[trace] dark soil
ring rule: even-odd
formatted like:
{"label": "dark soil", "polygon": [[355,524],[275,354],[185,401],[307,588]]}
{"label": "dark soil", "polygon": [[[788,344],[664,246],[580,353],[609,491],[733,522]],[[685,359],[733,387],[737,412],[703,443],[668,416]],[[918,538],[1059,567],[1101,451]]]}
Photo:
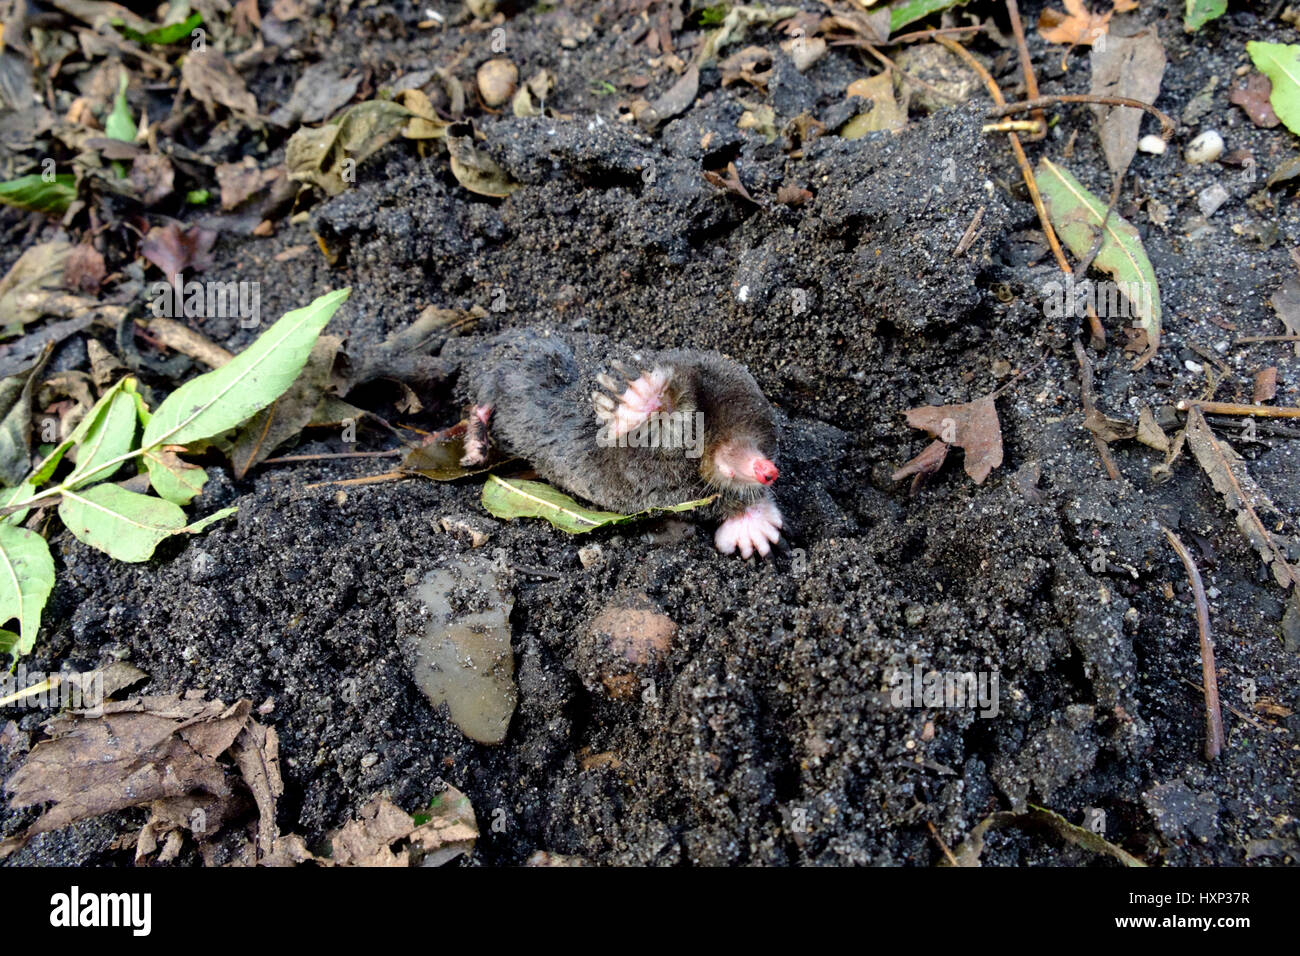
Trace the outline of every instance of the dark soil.
{"label": "dark soil", "polygon": [[[237,503],[238,515],[138,566],[116,563],[60,531],[53,540],[59,577],[30,668],[85,667],[124,658],[149,673],[153,693],[203,688],[224,700],[273,698],[287,788],[279,827],[317,842],[380,790],[414,810],[445,780],[471,797],[483,832],[472,862],[514,865],[540,849],[606,864],[934,864],[943,858],[928,823],[953,847],[988,813],[1040,804],[1080,823],[1091,807],[1104,811],[1107,837],[1153,865],[1241,865],[1253,840],[1297,848],[1297,748],[1300,658],[1281,628],[1286,600],[1189,454],[1158,484],[1149,473],[1159,453],[1131,442],[1111,446],[1123,476],[1109,481],[1082,418],[1074,320],[1045,318],[1040,289],[1057,274],[1005,138],[981,133],[989,102],[981,88],[967,105],[913,116],[906,130],[850,141],[828,134],[801,145],[736,128],[745,101],[773,106],[780,128],[799,114],[843,119],[844,86],[876,68],[845,47],[800,75],[765,28],[747,37],[776,55],[767,95],[704,70],[695,106],[653,133],[618,118],[630,75],[646,73],[652,100],[676,79],[632,42],[638,18],[607,2],[523,11],[505,19],[506,51],[525,78],[545,66],[560,78],[548,107],[571,118],[494,116],[473,106],[485,147],[524,187],[504,201],[472,195],[456,183],[441,152],[398,141],[359,166],[357,185],[267,240],[224,229],[209,277],[259,281],[268,317],[347,284],[354,293],[331,325],[359,355],[430,306],[488,309],[479,331],[537,323],[604,333],[640,347],[713,347],[745,362],[780,413],[780,499],[790,550],[753,563],[715,553],[709,528],[684,537],[671,522],[570,537],[539,521],[495,522],[482,515],[479,480],[329,486],[386,469],[388,460],[265,465],[239,483],[219,466],[195,513]],[[1287,128],[1258,129],[1226,99],[1251,39],[1294,40],[1293,28],[1240,7],[1191,36],[1176,11],[1145,3],[1134,22],[1156,23],[1170,59],[1158,105],[1175,117],[1216,76],[1210,111],[1179,131],[1165,156],[1137,155],[1117,211],[1138,226],[1160,281],[1167,335],[1155,360],[1135,373],[1118,326],[1095,364],[1100,408],[1133,420],[1140,402],[1171,416],[1176,401],[1202,395],[1206,350],[1231,370],[1215,398],[1248,402],[1255,370],[1278,366],[1278,404],[1300,405],[1300,364],[1286,343],[1233,346],[1236,337],[1282,331],[1267,298],[1291,274],[1300,225],[1292,188],[1264,189],[1263,177],[1296,150]],[[419,620],[414,588],[429,569],[470,549],[439,525],[445,515],[481,515],[512,574],[518,708],[502,746],[472,744],[413,685],[402,638]],[[263,110],[282,102],[307,63],[362,67],[376,90],[413,71],[448,65],[467,83],[491,51],[486,26],[417,29],[417,7],[335,9],[294,24],[296,50],[245,71]],[[908,407],[970,401],[998,388],[1006,462],[978,487],[960,470],[961,454],[914,495],[890,474],[931,440],[901,418]],[[655,693],[619,700],[601,683],[590,622],[602,609],[644,596],[678,625],[671,654],[635,676]],[[1191,545],[1206,580],[1223,702],[1246,714],[1249,687],[1282,709],[1245,719],[1226,709],[1227,748],[1207,763],[1197,628],[1186,576],[1159,523]],[[1000,709],[891,707],[889,674],[922,670],[997,672]],[[145,818],[135,810],[43,836],[11,859],[18,863],[128,864],[132,853],[109,845]],[[1099,196],[1111,183],[1087,107],[1060,107],[1049,138],[1029,151],[1062,160]],[[1235,421],[1219,430],[1251,459],[1250,471],[1286,513],[1300,516],[1300,446],[1292,436],[1237,443]],[[988,837],[986,864],[1095,864],[1106,861],[1051,836],[1000,830]],[[1043,93],[1087,92],[1087,59],[1042,44],[1031,2],[1023,10]],[[1185,165],[1180,148],[1208,127],[1257,158],[1258,182],[1223,164]],[[265,137],[187,133],[217,161],[235,160]],[[392,447],[384,431],[363,429],[360,447],[312,432],[295,453]],[[1019,94],[1014,52],[977,40],[1009,98]],[[701,175],[731,163],[759,205],[717,189]],[[423,395],[435,425],[458,418],[449,387]],[[202,330],[237,351],[256,334],[229,321]],[[1233,197],[1206,223],[1196,194],[1216,181]],[[780,184],[806,186],[815,199],[797,208],[773,201]],[[574,21],[595,23],[594,33],[571,50],[557,42]],[[984,227],[963,257],[952,251],[981,207]],[[36,813],[5,811],[0,830],[13,835]],[[1149,221],[1147,199],[1169,207],[1165,227]],[[577,551],[594,541],[604,559],[586,568]],[[314,232],[340,257],[333,268],[316,252]],[[22,730],[34,730],[43,715],[14,710]],[[276,262],[276,253],[307,242],[310,254]],[[382,411],[386,390],[353,394]]]}

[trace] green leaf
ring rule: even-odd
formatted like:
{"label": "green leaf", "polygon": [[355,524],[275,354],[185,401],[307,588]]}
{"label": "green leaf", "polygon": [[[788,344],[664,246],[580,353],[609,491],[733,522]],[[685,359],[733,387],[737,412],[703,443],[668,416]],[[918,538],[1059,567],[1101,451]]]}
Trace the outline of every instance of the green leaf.
{"label": "green leaf", "polygon": [[894,33],[902,27],[933,14],[967,2],[969,0],[905,0],[890,7],[890,33]]}
{"label": "green leaf", "polygon": [[187,526],[183,531],[193,534],[197,534],[205,530],[211,525],[238,512],[238,507],[232,506],[220,510],[202,519]]}
{"label": "green leaf", "polygon": [[116,485],[106,483],[78,492],[66,491],[58,509],[60,517],[65,525],[79,540],[108,554],[115,559],[127,562],[142,562],[152,557],[157,544],[168,537],[186,529],[187,518],[179,506],[166,500],[126,490]]}
{"label": "green leaf", "polygon": [[[4,508],[16,502],[26,500],[36,493],[37,487],[29,478],[13,488],[0,491],[0,508]],[[0,522],[7,524],[21,525],[30,512],[30,508],[25,508],[0,518]]]}
{"label": "green leaf", "polygon": [[34,644],[43,608],[54,585],[55,575],[54,564],[47,543],[37,533],[9,524],[0,524],[0,624],[16,618],[18,622],[18,633],[16,641],[11,631],[0,637],[0,647],[7,649],[14,660],[30,652]]}
{"label": "green leaf", "polygon": [[150,483],[159,496],[178,505],[187,505],[200,493],[209,476],[204,468],[182,460],[175,452],[155,447],[143,453],[143,458],[150,477]]}
{"label": "green leaf", "polygon": [[146,425],[143,441],[144,449],[152,449],[165,444],[186,444],[212,437],[239,425],[280,396],[294,382],[304,366],[320,332],[351,292],[346,288],[321,296],[305,307],[287,313],[241,353],[225,365],[195,378],[180,387],[163,402]]}
{"label": "green leaf", "polygon": [[0,202],[30,211],[35,211],[50,214],[63,214],[76,196],[75,177],[71,174],[58,174],[48,181],[40,174],[32,174],[0,183]]}
{"label": "green leaf", "polygon": [[630,522],[661,512],[686,512],[710,503],[717,495],[662,508],[649,509],[630,515],[587,509],[562,492],[544,483],[517,479],[504,479],[492,474],[484,486],[482,504],[493,516],[507,520],[522,517],[544,518],[557,528],[572,534],[579,534],[602,527]]}
{"label": "green leaf", "polygon": [[189,190],[186,194],[186,203],[193,205],[204,205],[208,203],[211,197],[211,192],[206,189]]}
{"label": "green leaf", "polygon": [[1259,42],[1254,41],[1246,43],[1246,49],[1256,67],[1273,81],[1270,103],[1274,111],[1292,133],[1300,135],[1300,45]]}
{"label": "green leaf", "polygon": [[105,120],[105,134],[112,139],[127,142],[133,142],[137,132],[137,125],[132,116],[127,100],[126,95],[129,79],[129,73],[123,68],[120,74],[119,86],[112,110]]}
{"label": "green leaf", "polygon": [[[1106,221],[1105,235],[1093,264],[1110,275],[1124,289],[1131,308],[1148,337],[1148,349],[1135,361],[1134,369],[1146,364],[1158,349],[1161,331],[1161,304],[1157,280],[1136,228],[1113,212]],[[1045,158],[1040,163],[1034,179],[1044,201],[1052,224],[1061,239],[1075,256],[1081,258],[1089,253],[1106,212],[1107,204],[1083,187],[1069,171]]]}
{"label": "green leaf", "polygon": [[194,12],[184,21],[159,27],[145,32],[141,32],[119,21],[112,23],[124,36],[138,43],[153,45],[169,45],[189,36],[193,30],[203,23],[202,13]]}
{"label": "green leaf", "polygon": [[1226,0],[1186,0],[1184,21],[1185,31],[1191,32],[1198,30],[1206,23],[1221,16],[1226,12],[1227,6]]}
{"label": "green leaf", "polygon": [[[101,398],[69,437],[76,446],[76,466],[64,482],[74,489],[109,478],[122,463],[119,459],[134,447],[137,421],[133,378],[124,378]],[[49,459],[38,472],[45,472]]]}

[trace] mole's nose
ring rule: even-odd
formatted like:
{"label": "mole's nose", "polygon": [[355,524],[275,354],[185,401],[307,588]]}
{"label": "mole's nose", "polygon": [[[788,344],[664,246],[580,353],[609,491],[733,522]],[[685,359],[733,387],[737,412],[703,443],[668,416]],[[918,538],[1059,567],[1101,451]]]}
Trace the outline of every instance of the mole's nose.
{"label": "mole's nose", "polygon": [[762,458],[758,458],[755,462],[753,467],[754,475],[759,482],[764,485],[770,485],[779,477],[779,471],[775,465],[769,460]]}

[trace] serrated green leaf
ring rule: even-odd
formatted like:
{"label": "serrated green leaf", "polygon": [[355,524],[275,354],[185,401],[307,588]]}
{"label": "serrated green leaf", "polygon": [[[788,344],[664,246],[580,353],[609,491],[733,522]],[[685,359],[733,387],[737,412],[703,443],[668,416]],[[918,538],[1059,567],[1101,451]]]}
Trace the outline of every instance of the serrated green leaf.
{"label": "serrated green leaf", "polygon": [[0,202],[30,211],[35,211],[55,215],[64,213],[76,195],[75,178],[72,174],[58,174],[48,181],[40,174],[32,174],[0,183]]}
{"label": "serrated green leaf", "polygon": [[[1105,234],[1093,265],[1109,274],[1121,287],[1135,293],[1126,297],[1148,338],[1148,348],[1135,362],[1134,369],[1147,363],[1157,350],[1161,333],[1161,304],[1157,280],[1136,228],[1113,212],[1106,221]],[[1034,177],[1044,201],[1052,224],[1060,238],[1075,256],[1081,258],[1089,253],[1106,212],[1107,204],[1082,186],[1068,170],[1043,158]]]}
{"label": "serrated green leaf", "polygon": [[0,524],[0,624],[17,618],[18,634],[16,639],[0,638],[14,660],[30,652],[34,644],[43,609],[54,584],[55,572],[53,560],[46,542],[37,533],[9,524]]}
{"label": "serrated green leaf", "polygon": [[482,504],[493,516],[507,520],[523,517],[543,518],[559,529],[572,534],[579,534],[607,526],[631,522],[662,512],[685,512],[711,503],[716,496],[666,507],[650,509],[630,515],[584,508],[569,496],[545,483],[518,479],[505,479],[492,474],[483,488]]}
{"label": "serrated green leaf", "polygon": [[1300,44],[1284,44],[1253,41],[1246,44],[1246,49],[1257,69],[1269,77],[1272,83],[1270,103],[1274,111],[1292,133],[1300,135]]}
{"label": "serrated green leaf", "polygon": [[115,559],[127,562],[141,562],[151,558],[159,542],[187,528],[187,518],[181,508],[172,502],[127,490],[113,484],[98,484],[84,491],[66,491],[58,509],[62,522],[79,540],[108,554]]}
{"label": "serrated green leaf", "polygon": [[1184,25],[1186,31],[1191,32],[1198,30],[1206,23],[1221,16],[1226,12],[1227,6],[1226,0],[1186,0],[1185,6]]}
{"label": "serrated green leaf", "polygon": [[344,288],[319,297],[307,306],[287,313],[241,353],[225,365],[192,379],[172,393],[153,414],[145,429],[143,447],[150,449],[166,444],[187,444],[214,436],[239,425],[280,396],[295,380],[302,369],[320,332],[349,295],[350,289]]}
{"label": "serrated green leaf", "polygon": [[129,107],[126,96],[129,80],[129,73],[123,68],[120,73],[119,85],[113,108],[105,120],[105,134],[112,139],[127,142],[134,142],[137,130],[137,126]]}

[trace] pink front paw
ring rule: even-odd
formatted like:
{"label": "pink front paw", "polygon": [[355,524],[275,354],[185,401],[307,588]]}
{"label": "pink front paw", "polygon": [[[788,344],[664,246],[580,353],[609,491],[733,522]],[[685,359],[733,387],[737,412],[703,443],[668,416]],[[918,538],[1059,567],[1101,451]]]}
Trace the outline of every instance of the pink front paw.
{"label": "pink front paw", "polygon": [[732,554],[738,549],[743,558],[750,558],[755,551],[766,558],[771,549],[771,545],[779,540],[782,523],[782,517],[774,502],[765,499],[754,503],[740,513],[724,520],[715,533],[715,545],[723,554]]}

